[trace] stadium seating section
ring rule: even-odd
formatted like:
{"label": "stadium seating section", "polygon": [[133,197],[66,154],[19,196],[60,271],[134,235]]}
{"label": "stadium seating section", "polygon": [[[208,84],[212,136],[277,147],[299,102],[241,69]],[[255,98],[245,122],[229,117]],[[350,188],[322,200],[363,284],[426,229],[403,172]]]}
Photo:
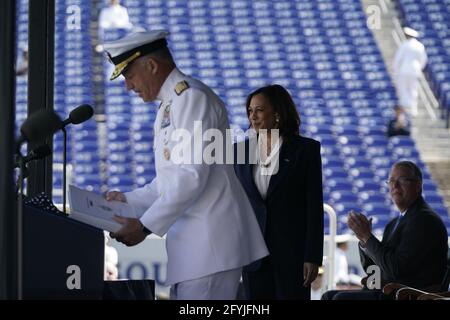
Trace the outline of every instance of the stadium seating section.
{"label": "stadium seating section", "polygon": [[[359,0],[313,0],[293,1],[209,0],[174,1],[160,0],[123,0],[122,4],[127,7],[133,25],[148,28],[167,28],[171,33],[169,44],[179,68],[184,72],[200,79],[213,88],[226,103],[232,128],[246,130],[248,125],[245,108],[246,95],[260,86],[275,83],[285,86],[293,96],[302,120],[301,134],[321,141],[322,147],[324,198],[336,210],[338,217],[338,233],[346,233],[345,215],[349,209],[359,210],[373,217],[373,228],[380,233],[388,221],[397,214],[389,199],[385,182],[392,164],[405,157],[416,162],[424,172],[424,196],[442,217],[450,232],[450,221],[440,193],[412,139],[408,137],[386,138],[386,124],[392,116],[397,97],[376,42],[366,24],[366,18]],[[153,153],[153,124],[158,104],[145,104],[134,93],[126,91],[123,80],[109,81],[111,67],[105,59],[103,64],[105,125],[92,120],[69,129],[69,159],[73,166],[72,182],[79,186],[98,191],[114,188],[127,191],[150,182],[155,176]],[[55,64],[55,108],[64,118],[76,105],[93,102],[93,75],[90,24],[94,14],[89,0],[56,0]],[[448,28],[450,0],[401,0],[401,7],[405,20],[425,34],[424,41],[431,59],[426,73],[443,106],[450,106],[450,46]],[[17,126],[26,118],[26,77],[17,77]],[[21,0],[18,9],[18,50],[27,42],[27,0]],[[82,9],[81,30],[71,30],[66,21],[70,4]],[[127,30],[111,29],[100,33],[102,41],[115,40],[126,34]],[[62,139],[58,134],[55,138],[55,162],[62,162]],[[55,187],[61,188],[61,172],[55,172]],[[328,234],[328,217],[324,218]]]}

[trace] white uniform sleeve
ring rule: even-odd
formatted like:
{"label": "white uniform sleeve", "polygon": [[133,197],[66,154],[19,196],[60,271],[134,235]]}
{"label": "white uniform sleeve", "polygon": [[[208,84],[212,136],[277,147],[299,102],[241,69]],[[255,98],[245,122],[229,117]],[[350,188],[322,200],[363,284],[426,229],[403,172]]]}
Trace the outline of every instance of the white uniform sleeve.
{"label": "white uniform sleeve", "polygon": [[[201,164],[183,164],[174,164],[172,161],[157,170],[158,188],[159,186],[160,196],[146,212],[140,220],[149,230],[162,237],[175,222],[189,207],[198,197],[202,193],[207,181],[209,174],[210,166],[205,164],[202,157],[204,146],[203,141],[195,141],[202,146],[196,150],[194,147],[194,121],[201,121],[203,131],[212,128],[217,128],[218,122],[218,117],[211,103],[213,103],[204,92],[200,91],[195,88],[190,88],[179,97],[174,98],[172,105],[172,119],[175,129],[185,129],[189,131],[192,149],[191,160],[196,156],[199,156]],[[198,154],[200,150],[202,154]]]}
{"label": "white uniform sleeve", "polygon": [[395,54],[395,55],[393,63],[393,73],[396,74],[399,72],[401,60],[403,59],[404,44],[402,44],[397,50]]}
{"label": "white uniform sleeve", "polygon": [[134,190],[130,192],[126,192],[125,195],[128,203],[134,207],[139,217],[141,217],[148,208],[155,202],[159,195],[156,178],[152,180],[152,182],[140,188]]}

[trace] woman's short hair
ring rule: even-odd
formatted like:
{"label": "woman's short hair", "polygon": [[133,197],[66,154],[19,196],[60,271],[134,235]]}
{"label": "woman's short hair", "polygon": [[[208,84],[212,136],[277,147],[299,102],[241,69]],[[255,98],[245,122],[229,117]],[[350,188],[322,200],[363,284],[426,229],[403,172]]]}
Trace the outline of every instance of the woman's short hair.
{"label": "woman's short hair", "polygon": [[280,85],[275,84],[267,86],[258,89],[249,94],[246,101],[246,110],[248,118],[249,116],[249,110],[251,99],[258,94],[264,95],[268,100],[273,109],[273,111],[279,115],[279,123],[280,136],[288,139],[295,136],[299,136],[299,132],[301,121],[295,105],[290,94],[285,88]]}

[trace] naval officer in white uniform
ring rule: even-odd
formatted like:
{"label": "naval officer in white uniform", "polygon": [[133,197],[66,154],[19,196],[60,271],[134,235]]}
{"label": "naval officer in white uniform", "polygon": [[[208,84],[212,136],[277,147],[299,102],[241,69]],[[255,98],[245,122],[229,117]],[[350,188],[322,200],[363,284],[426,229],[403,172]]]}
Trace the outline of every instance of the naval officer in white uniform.
{"label": "naval officer in white uniform", "polygon": [[409,114],[411,116],[415,117],[418,113],[418,97],[419,79],[422,72],[426,65],[428,59],[424,45],[417,40],[419,33],[413,29],[406,27],[403,30],[407,40],[403,42],[396,52],[393,63],[393,70],[395,78],[395,84],[400,106],[404,108]]}
{"label": "naval officer in white uniform", "polygon": [[150,232],[160,236],[166,235],[166,244],[168,257],[166,285],[171,285],[171,299],[235,299],[243,265],[244,266],[269,254],[250,204],[235,174],[231,164],[206,164],[202,156],[207,144],[200,142],[200,149],[193,147],[191,157],[185,154],[184,163],[175,160],[182,152],[175,152],[176,141],[170,138],[175,130],[190,134],[189,144],[194,142],[194,122],[201,121],[202,130],[214,129],[225,138],[229,124],[225,105],[212,90],[201,82],[185,75],[177,68],[167,47],[167,32],[162,30],[147,32],[135,32],[122,39],[104,45],[105,50],[115,67],[111,80],[123,74],[128,91],[133,90],[146,102],[157,100],[161,101],[154,126],[154,145],[156,177],[150,184],[128,193],[108,192],[106,198],[110,200],[126,201],[143,213],[139,219],[117,217],[117,221],[124,226],[111,236],[129,246],[139,244]]}

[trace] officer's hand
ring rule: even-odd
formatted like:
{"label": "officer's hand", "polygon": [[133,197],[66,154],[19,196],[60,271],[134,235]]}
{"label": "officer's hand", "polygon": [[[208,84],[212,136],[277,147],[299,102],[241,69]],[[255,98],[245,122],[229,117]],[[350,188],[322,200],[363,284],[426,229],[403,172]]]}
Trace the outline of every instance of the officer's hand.
{"label": "officer's hand", "polygon": [[128,218],[115,215],[112,219],[122,225],[121,229],[118,231],[110,234],[111,238],[116,239],[116,241],[123,243],[128,246],[133,246],[141,242],[145,239],[147,235],[143,231],[143,226],[139,219],[133,218]]}
{"label": "officer's hand", "polygon": [[304,281],[303,286],[307,287],[309,285],[315,280],[318,274],[318,272],[319,266],[316,264],[308,262],[304,262],[303,269],[303,275]]}
{"label": "officer's hand", "polygon": [[105,197],[106,200],[109,201],[116,201],[125,202],[126,204],[127,200],[125,194],[121,192],[117,191],[108,191],[110,192],[106,192]]}

